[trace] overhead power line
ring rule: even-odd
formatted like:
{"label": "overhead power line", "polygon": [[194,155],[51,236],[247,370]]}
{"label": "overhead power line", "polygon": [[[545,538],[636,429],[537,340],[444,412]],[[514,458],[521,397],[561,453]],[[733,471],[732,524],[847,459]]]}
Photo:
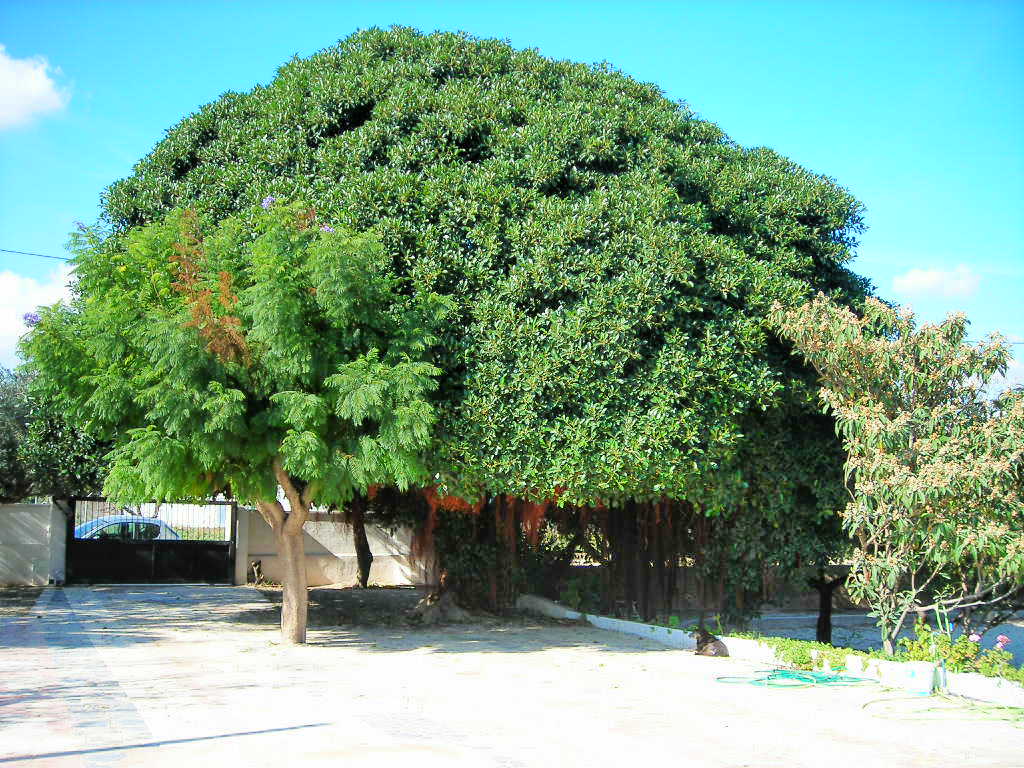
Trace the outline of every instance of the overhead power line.
{"label": "overhead power line", "polygon": [[18,250],[4,249],[0,248],[0,252],[37,257],[59,260],[69,261],[70,257],[65,257],[41,254],[39,253],[19,251]]}
{"label": "overhead power line", "polygon": [[[70,257],[65,257],[15,250],[0,248],[0,252],[37,257],[57,260],[70,261]],[[1003,342],[1010,345],[1017,345],[1024,344],[1024,342],[1018,341]],[[967,343],[979,343],[981,342],[970,340]]]}

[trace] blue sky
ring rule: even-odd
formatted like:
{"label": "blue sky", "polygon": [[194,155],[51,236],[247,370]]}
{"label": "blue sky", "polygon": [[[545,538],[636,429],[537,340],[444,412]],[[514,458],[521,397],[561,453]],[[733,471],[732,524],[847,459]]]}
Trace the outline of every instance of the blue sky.
{"label": "blue sky", "polygon": [[[94,221],[101,192],[151,149],[169,126],[226,90],[245,90],[272,78],[276,68],[293,55],[309,55],[360,28],[404,24],[423,29],[465,30],[478,36],[506,38],[516,47],[535,47],[547,56],[590,62],[605,60],[641,80],[655,82],[673,99],[682,99],[745,146],[766,145],[839,182],[866,204],[868,228],[852,267],[872,279],[882,297],[913,305],[924,320],[935,321],[951,311],[967,311],[976,337],[996,330],[1024,343],[1024,3],[1016,2],[614,2],[210,2],[60,2],[5,0],[0,7],[0,242],[0,248],[60,255],[74,220]],[[22,312],[59,295],[64,278],[58,261],[0,253],[0,364],[11,365]],[[1024,344],[1017,344],[1012,378],[1024,382]]]}

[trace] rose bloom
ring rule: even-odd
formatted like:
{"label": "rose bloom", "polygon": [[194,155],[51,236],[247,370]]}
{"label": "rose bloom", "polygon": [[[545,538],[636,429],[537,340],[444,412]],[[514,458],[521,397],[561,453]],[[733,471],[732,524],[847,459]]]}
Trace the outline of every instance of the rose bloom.
{"label": "rose bloom", "polygon": [[976,642],[974,643],[980,642],[981,638],[980,634],[975,633],[971,633],[968,639],[972,642]]}

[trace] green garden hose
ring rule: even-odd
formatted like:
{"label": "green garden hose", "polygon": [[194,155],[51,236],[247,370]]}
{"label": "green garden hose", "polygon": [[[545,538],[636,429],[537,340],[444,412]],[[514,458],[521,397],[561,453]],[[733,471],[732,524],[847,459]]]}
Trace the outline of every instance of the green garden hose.
{"label": "green garden hose", "polygon": [[730,684],[746,684],[767,687],[792,688],[801,688],[818,686],[833,687],[846,686],[876,682],[866,678],[860,678],[836,673],[799,670],[779,669],[757,671],[753,676],[722,676],[715,679],[719,682]]}

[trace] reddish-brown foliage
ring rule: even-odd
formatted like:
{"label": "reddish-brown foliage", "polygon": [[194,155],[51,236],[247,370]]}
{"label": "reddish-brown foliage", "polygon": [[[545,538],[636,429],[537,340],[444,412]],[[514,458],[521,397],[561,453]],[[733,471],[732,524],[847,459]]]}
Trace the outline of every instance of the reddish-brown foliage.
{"label": "reddish-brown foliage", "polygon": [[223,361],[240,362],[247,366],[251,365],[251,357],[242,328],[241,320],[230,312],[237,302],[237,296],[233,293],[232,275],[225,271],[219,272],[216,299],[222,310],[216,311],[214,304],[215,292],[209,288],[202,287],[202,263],[205,258],[197,216],[194,211],[186,210],[183,215],[180,241],[173,244],[173,254],[168,258],[176,269],[176,279],[171,285],[185,300],[189,307],[191,318],[184,326],[195,328],[206,342],[208,351]]}

